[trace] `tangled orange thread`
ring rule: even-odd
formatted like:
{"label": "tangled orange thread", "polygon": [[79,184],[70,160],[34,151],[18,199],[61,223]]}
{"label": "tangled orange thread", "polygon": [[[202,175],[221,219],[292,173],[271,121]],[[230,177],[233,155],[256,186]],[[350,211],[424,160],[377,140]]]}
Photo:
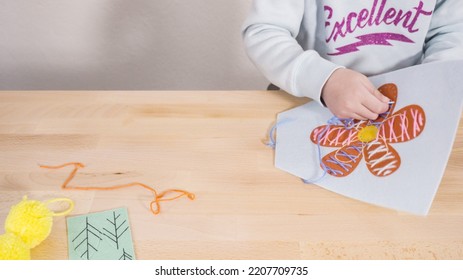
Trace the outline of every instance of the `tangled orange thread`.
{"label": "tangled orange thread", "polygon": [[[40,165],[41,168],[54,169],[60,169],[69,166],[74,166],[73,170],[64,182],[61,187],[62,189],[75,190],[102,190],[106,191],[110,190],[114,190],[136,186],[140,186],[152,192],[154,197],[150,204],[150,208],[151,212],[155,215],[159,214],[161,210],[160,202],[165,201],[170,201],[186,196],[191,200],[195,200],[195,194],[183,190],[175,189],[169,189],[159,193],[153,188],[145,184],[137,182],[119,185],[102,187],[86,186],[69,186],[70,181],[74,178],[79,168],[85,168],[84,164],[77,162],[70,162],[72,163],[67,163],[57,166],[52,166]],[[170,193],[177,193],[177,195],[169,198],[164,197]]]}

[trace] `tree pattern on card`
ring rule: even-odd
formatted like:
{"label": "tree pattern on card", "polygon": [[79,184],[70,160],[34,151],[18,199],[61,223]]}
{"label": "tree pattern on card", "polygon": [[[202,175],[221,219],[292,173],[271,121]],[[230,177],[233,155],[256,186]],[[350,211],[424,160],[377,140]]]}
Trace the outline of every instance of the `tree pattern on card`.
{"label": "tree pattern on card", "polygon": [[80,216],[72,217],[67,218],[68,231],[69,259],[78,259],[91,260],[102,259],[125,260],[131,260],[135,259],[133,246],[127,211],[124,207],[112,210]]}
{"label": "tree pattern on card", "polygon": [[[120,219],[121,214],[117,214],[114,210],[113,212],[113,216],[111,220],[107,218],[106,220],[110,223],[110,225],[109,229],[105,227],[103,229],[103,235],[104,235],[108,238],[115,243],[117,249],[119,249],[119,240],[122,235],[127,231],[129,227],[126,225],[127,220],[123,220],[122,223]],[[118,220],[119,218],[119,222],[118,224]]]}
{"label": "tree pattern on card", "polygon": [[89,223],[88,216],[85,220],[85,225],[83,229],[79,233],[72,241],[74,245],[75,243],[74,250],[77,252],[83,252],[79,257],[89,260],[93,252],[98,252],[99,243],[102,239],[101,236],[102,232],[96,228],[96,227]]}
{"label": "tree pattern on card", "polygon": [[123,251],[123,253],[121,257],[120,256],[119,260],[133,260],[133,256],[126,252],[124,248]]}

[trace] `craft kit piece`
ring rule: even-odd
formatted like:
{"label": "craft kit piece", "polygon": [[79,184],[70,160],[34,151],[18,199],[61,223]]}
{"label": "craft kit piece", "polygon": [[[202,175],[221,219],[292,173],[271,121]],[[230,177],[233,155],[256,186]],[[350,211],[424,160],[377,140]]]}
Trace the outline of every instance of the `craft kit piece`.
{"label": "craft kit piece", "polygon": [[[6,233],[0,236],[0,260],[26,260],[30,259],[30,250],[38,245],[48,237],[52,229],[53,221],[53,216],[63,216],[68,214],[73,210],[74,204],[72,200],[65,198],[61,198],[53,199],[43,202],[28,199],[25,196],[22,201],[16,205],[12,207],[5,221],[5,227]],[[55,212],[50,210],[49,205],[58,202],[66,202],[70,205],[67,209],[61,212]]]}
{"label": "craft kit piece", "polygon": [[317,127],[311,133],[310,138],[312,142],[318,146],[331,147],[335,150],[322,157],[320,164],[323,170],[330,175],[338,177],[343,177],[349,175],[355,170],[362,158],[364,158],[369,171],[374,175],[379,177],[388,176],[399,169],[401,161],[400,156],[391,144],[400,143],[412,140],[419,136],[424,130],[426,117],[422,108],[417,105],[409,105],[394,113],[394,108],[397,101],[398,92],[395,84],[387,84],[380,87],[379,91],[390,99],[389,109],[374,120],[358,121],[360,120],[351,120],[347,123],[341,121],[337,124],[331,123]]}
{"label": "craft kit piece", "polygon": [[112,210],[84,215],[76,216],[67,218],[68,244],[69,259],[74,260],[134,260],[135,256],[127,210],[124,208],[118,208]]}
{"label": "craft kit piece", "polygon": [[463,74],[463,61],[454,61],[420,65],[373,77],[369,80],[391,100],[389,110],[374,120],[364,121],[335,119],[328,109],[313,101],[278,115],[276,127],[275,154],[275,166],[304,180],[340,194],[366,202],[398,210],[426,216],[429,210],[442,178],[452,147],[461,116],[463,99],[463,88],[460,81]]}

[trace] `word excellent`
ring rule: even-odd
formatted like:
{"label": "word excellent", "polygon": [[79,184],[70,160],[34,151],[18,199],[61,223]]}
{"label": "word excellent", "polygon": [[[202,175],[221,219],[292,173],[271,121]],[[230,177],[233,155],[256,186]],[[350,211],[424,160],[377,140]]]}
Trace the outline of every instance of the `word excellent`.
{"label": "word excellent", "polygon": [[326,34],[330,34],[326,41],[328,44],[331,40],[335,41],[339,36],[344,37],[348,34],[353,33],[358,28],[362,29],[368,26],[378,26],[382,24],[399,26],[401,24],[404,29],[411,33],[419,31],[419,29],[415,26],[418,20],[421,15],[430,16],[434,11],[427,11],[423,9],[423,1],[420,1],[417,6],[407,11],[400,9],[393,8],[385,9],[387,0],[382,0],[378,3],[381,0],[375,0],[371,8],[369,9],[365,8],[357,12],[351,12],[340,21],[331,22],[334,12],[330,6],[325,5],[324,10],[327,14],[327,20],[324,27],[333,29]]}

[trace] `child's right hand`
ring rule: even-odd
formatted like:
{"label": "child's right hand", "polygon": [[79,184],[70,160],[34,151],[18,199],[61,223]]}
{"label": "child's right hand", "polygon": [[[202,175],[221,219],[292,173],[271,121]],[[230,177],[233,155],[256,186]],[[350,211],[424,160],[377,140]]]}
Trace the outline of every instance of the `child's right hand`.
{"label": "child's right hand", "polygon": [[335,116],[339,118],[351,118],[361,120],[375,120],[379,114],[386,112],[389,107],[389,99],[380,93],[371,83],[367,77],[355,71],[348,69],[336,69],[324,85],[322,92],[322,97],[326,105]]}

